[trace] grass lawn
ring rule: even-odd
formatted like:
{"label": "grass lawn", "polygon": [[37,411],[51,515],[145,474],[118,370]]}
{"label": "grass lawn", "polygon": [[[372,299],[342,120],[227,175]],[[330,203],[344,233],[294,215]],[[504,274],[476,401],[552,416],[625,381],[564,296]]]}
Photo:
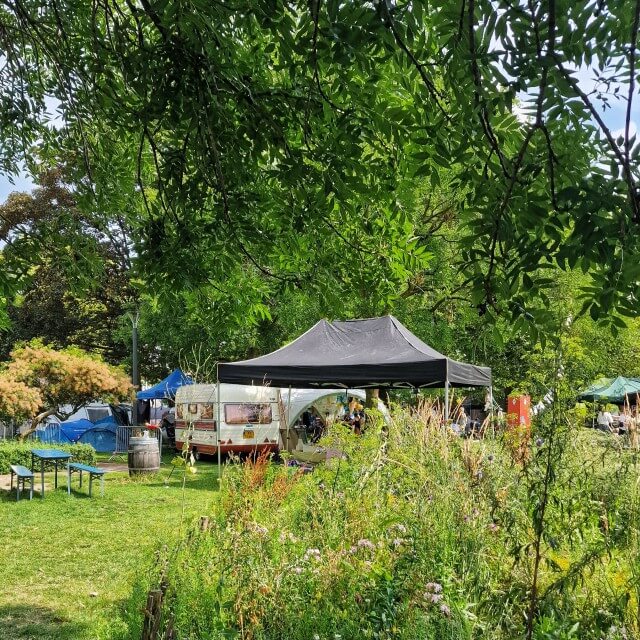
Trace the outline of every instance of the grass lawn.
{"label": "grass lawn", "polygon": [[188,474],[183,492],[181,470],[176,471],[166,487],[165,480],[171,467],[165,463],[159,476],[131,481],[126,473],[113,472],[105,476],[105,497],[99,496],[99,483],[94,485],[93,499],[86,495],[88,480],[79,492],[75,476],[72,487],[77,491],[69,497],[66,492],[66,476],[63,472],[58,491],[48,490],[43,501],[37,492],[32,501],[24,499],[16,503],[14,494],[0,491],[0,640],[101,640],[122,629],[125,624],[121,615],[124,601],[130,594],[134,581],[148,571],[154,560],[154,551],[163,541],[172,542],[193,518],[206,513],[212,494],[217,488],[217,465],[201,461],[195,475]]}

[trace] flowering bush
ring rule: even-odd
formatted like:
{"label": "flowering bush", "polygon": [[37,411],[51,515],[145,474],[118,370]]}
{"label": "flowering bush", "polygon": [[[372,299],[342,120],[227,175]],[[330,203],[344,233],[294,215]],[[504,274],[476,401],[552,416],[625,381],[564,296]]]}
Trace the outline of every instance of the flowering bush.
{"label": "flowering bush", "polygon": [[0,373],[0,416],[21,421],[35,415],[42,403],[42,396],[38,390],[28,386],[23,382],[15,379],[5,373]]}

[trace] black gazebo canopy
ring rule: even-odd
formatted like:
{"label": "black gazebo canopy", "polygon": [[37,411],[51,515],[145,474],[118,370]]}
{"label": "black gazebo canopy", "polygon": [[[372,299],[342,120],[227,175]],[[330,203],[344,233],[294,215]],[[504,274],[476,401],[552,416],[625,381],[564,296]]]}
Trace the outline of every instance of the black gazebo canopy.
{"label": "black gazebo canopy", "polygon": [[452,360],[427,345],[414,335],[394,317],[390,316],[360,320],[329,322],[325,320],[320,321],[291,343],[271,353],[253,359],[231,363],[221,363],[218,367],[218,381],[226,383],[268,385],[279,387],[309,388],[330,387],[334,388],[425,387],[491,387],[491,369]]}

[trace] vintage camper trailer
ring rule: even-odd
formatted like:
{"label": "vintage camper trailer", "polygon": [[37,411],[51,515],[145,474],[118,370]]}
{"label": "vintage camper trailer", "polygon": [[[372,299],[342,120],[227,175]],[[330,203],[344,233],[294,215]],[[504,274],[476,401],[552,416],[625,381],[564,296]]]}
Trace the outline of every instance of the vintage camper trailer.
{"label": "vintage camper trailer", "polygon": [[[279,390],[275,388],[229,384],[220,384],[221,403],[220,412],[220,449],[222,453],[253,453],[265,450],[276,451],[279,445],[280,412],[278,402]],[[217,454],[218,430],[217,386],[210,384],[195,384],[181,387],[176,391],[175,404],[176,428],[176,447],[180,449],[188,437],[191,450],[196,458],[201,454]]]}

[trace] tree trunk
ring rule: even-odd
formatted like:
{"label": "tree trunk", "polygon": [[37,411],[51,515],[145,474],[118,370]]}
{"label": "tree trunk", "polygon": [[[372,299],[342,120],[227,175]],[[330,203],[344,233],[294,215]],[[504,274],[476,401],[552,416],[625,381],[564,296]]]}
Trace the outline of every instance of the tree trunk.
{"label": "tree trunk", "polygon": [[367,388],[366,391],[365,407],[368,409],[377,409],[378,405],[378,401],[380,396],[378,388],[373,389]]}
{"label": "tree trunk", "polygon": [[20,434],[19,439],[22,440],[26,439],[29,435],[36,431],[38,425],[45,421],[48,417],[56,413],[56,409],[55,408],[49,409],[41,413],[34,417],[28,430]]}

